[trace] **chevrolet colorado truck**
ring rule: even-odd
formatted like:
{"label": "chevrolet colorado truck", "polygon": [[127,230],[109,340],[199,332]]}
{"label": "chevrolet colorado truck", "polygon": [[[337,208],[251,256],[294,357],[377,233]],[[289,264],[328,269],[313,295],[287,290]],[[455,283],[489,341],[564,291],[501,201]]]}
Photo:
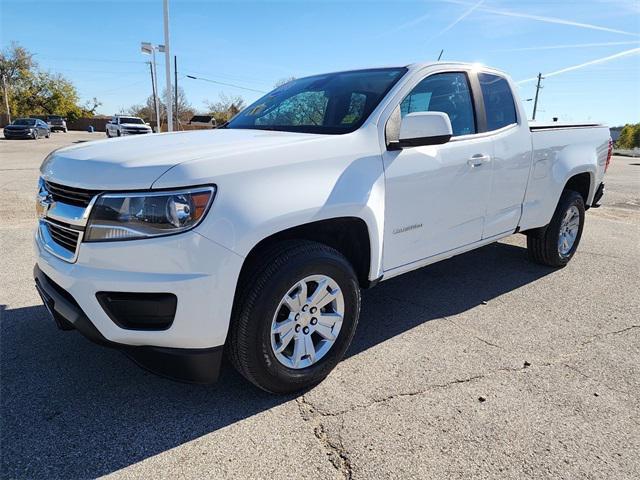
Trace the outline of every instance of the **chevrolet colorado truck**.
{"label": "chevrolet colorado truck", "polygon": [[144,368],[171,378],[195,382],[216,381],[223,352],[247,379],[268,392],[281,393],[305,389],[321,381],[341,360],[353,337],[360,314],[361,289],[520,232],[526,234],[530,259],[541,264],[563,268],[578,248],[588,208],[596,206],[604,190],[603,178],[611,157],[610,131],[602,125],[529,124],[514,85],[507,75],[494,69],[462,63],[433,63],[332,73],[294,80],[271,91],[215,130],[156,134],[85,143],[54,151],[43,161],[38,189],[35,282],[45,304],[60,329],[74,329],[95,342],[123,350]]}

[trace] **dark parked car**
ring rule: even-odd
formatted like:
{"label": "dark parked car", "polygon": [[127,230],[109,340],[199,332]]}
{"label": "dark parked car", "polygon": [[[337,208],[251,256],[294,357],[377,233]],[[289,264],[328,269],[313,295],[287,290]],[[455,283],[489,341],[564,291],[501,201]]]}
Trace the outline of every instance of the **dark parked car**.
{"label": "dark parked car", "polygon": [[51,131],[55,131],[60,130],[67,134],[67,127],[65,118],[59,115],[47,115],[47,123],[49,124]]}
{"label": "dark parked car", "polygon": [[13,121],[12,124],[5,126],[4,131],[4,136],[6,139],[21,138],[37,139],[41,137],[50,138],[50,127],[43,120],[32,118],[20,118]]}

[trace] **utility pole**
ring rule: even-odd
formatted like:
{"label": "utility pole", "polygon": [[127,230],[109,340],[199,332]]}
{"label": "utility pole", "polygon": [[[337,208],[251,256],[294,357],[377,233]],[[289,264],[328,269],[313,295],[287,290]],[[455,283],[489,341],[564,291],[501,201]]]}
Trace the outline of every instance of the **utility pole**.
{"label": "utility pole", "polygon": [[166,100],[167,108],[167,128],[168,132],[173,131],[173,117],[172,113],[173,109],[171,78],[171,57],[170,52],[169,29],[169,11],[168,0],[163,0],[164,26],[164,48],[165,56],[166,78],[166,86],[167,96]]}
{"label": "utility pole", "polygon": [[2,78],[4,94],[5,106],[8,118],[8,122],[10,125],[11,121],[11,115],[9,106],[8,93],[8,89],[6,81],[6,75],[3,74]]}
{"label": "utility pole", "polygon": [[176,130],[180,130],[180,125],[178,107],[178,91],[177,68],[177,56],[174,56],[174,96],[175,108],[176,126]]}
{"label": "utility pole", "polygon": [[544,87],[541,86],[541,80],[544,78],[541,73],[539,73],[537,79],[536,93],[535,95],[533,111],[532,120],[535,120],[536,116],[537,107],[540,89]]}

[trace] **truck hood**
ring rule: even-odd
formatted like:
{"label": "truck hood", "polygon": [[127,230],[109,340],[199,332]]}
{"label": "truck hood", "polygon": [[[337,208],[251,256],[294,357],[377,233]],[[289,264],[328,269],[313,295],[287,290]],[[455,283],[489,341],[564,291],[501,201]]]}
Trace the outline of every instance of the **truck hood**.
{"label": "truck hood", "polygon": [[285,147],[303,143],[327,139],[324,135],[269,131],[236,129],[218,129],[170,133],[118,138],[84,143],[54,151],[44,161],[40,170],[45,179],[68,186],[94,190],[148,189],[166,171],[181,163],[201,159],[214,162],[224,157],[233,156],[236,162],[242,162],[242,154],[264,150]]}

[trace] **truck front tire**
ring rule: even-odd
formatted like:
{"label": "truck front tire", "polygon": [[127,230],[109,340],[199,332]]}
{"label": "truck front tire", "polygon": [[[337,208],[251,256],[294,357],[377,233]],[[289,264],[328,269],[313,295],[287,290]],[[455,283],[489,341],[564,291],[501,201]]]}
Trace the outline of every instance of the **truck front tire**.
{"label": "truck front tire", "polygon": [[314,386],[325,378],[343,357],[354,335],[360,311],[360,292],[356,274],[347,259],[337,251],[320,243],[294,240],[286,242],[264,253],[240,285],[227,345],[228,356],[238,371],[255,385],[271,393],[289,393]]}
{"label": "truck front tire", "polygon": [[550,223],[545,228],[527,234],[527,246],[529,258],[536,263],[554,267],[563,267],[569,263],[579,244],[583,229],[585,217],[585,207],[583,197],[578,193],[571,190],[565,190],[562,194]]}

